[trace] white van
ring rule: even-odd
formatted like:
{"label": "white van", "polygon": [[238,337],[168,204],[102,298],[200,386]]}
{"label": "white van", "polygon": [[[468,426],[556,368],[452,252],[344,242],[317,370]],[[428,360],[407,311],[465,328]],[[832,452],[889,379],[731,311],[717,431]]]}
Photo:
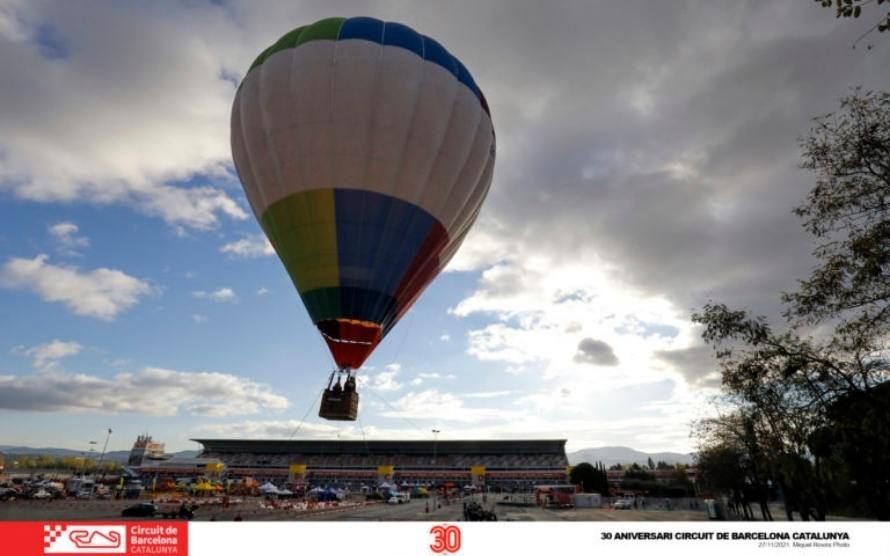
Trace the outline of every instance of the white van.
{"label": "white van", "polygon": [[387,502],[390,504],[401,504],[410,502],[410,492],[405,491],[405,492],[393,492]]}

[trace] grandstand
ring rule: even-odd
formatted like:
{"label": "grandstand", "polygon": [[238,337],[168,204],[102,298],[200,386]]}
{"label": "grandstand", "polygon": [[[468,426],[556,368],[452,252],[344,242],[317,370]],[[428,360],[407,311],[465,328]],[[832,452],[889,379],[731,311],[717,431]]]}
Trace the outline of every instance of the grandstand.
{"label": "grandstand", "polygon": [[200,457],[221,460],[226,466],[226,475],[231,478],[248,477],[283,482],[293,478],[311,484],[356,487],[391,481],[398,484],[439,485],[450,483],[454,486],[482,485],[513,490],[531,490],[535,484],[565,483],[568,462],[565,450],[566,440],[472,440],[427,441],[407,440],[363,441],[194,439],[205,447]]}

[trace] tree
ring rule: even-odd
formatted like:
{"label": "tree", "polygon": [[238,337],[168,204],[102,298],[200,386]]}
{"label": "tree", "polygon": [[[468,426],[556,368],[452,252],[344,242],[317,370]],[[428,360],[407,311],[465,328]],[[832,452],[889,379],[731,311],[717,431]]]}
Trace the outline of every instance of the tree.
{"label": "tree", "polygon": [[[789,308],[786,315],[795,320],[811,324],[833,319],[842,319],[838,330],[846,348],[870,348],[875,339],[885,338],[890,330],[890,93],[864,92],[857,88],[853,94],[841,100],[841,111],[818,118],[810,135],[802,143],[804,150],[803,167],[815,171],[817,180],[805,203],[794,211],[804,220],[804,226],[820,243],[814,254],[821,263],[806,280],[801,281],[799,291],[782,295]],[[871,341],[857,346],[856,339]]]}
{"label": "tree", "polygon": [[572,484],[581,485],[583,492],[596,492],[608,496],[608,481],[607,476],[604,470],[596,468],[590,463],[584,462],[572,467],[570,474],[570,479]]}
{"label": "tree", "polygon": [[650,470],[654,470],[655,468],[655,464],[650,456],[648,459],[647,463]]}
{"label": "tree", "polygon": [[698,454],[699,470],[705,488],[726,492],[731,502],[730,508],[741,512],[745,519],[755,519],[750,507],[750,502],[758,502],[763,520],[773,520],[768,505],[769,465],[767,436],[763,430],[764,423],[760,422],[757,415],[743,410],[738,410],[731,414],[701,421],[697,425],[697,433],[703,444]]}
{"label": "tree", "polygon": [[[828,8],[835,7],[836,18],[858,18],[862,15],[863,9],[869,5],[880,6],[886,2],[890,5],[890,0],[815,0],[824,8]],[[878,16],[877,22],[864,33],[860,37],[857,42],[875,30],[882,32],[890,31],[890,8],[886,13]]]}
{"label": "tree", "polygon": [[[704,326],[703,339],[714,347],[722,372],[724,399],[735,410],[723,425],[743,441],[743,447],[760,473],[768,473],[784,491],[787,506],[796,507],[803,519],[824,519],[829,500],[856,507],[856,497],[863,499],[868,513],[882,519],[890,519],[890,470],[886,430],[890,430],[890,397],[885,386],[890,378],[890,216],[890,94],[856,90],[841,102],[841,111],[816,119],[810,134],[803,142],[803,167],[816,172],[816,184],[796,213],[819,243],[814,253],[820,263],[795,292],[783,294],[789,329],[777,333],[764,318],[711,302],[692,318]],[[740,446],[705,434],[703,449]],[[850,485],[868,485],[862,489],[848,489]]]}

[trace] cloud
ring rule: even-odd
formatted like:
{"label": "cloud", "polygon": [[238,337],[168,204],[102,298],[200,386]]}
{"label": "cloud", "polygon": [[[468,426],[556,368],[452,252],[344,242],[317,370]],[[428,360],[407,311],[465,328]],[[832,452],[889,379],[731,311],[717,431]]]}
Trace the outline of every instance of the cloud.
{"label": "cloud", "polygon": [[[678,390],[667,396],[654,398],[638,388],[633,388],[635,397],[628,400],[617,395],[588,397],[586,392],[541,392],[535,401],[520,398],[500,397],[496,401],[510,403],[505,407],[493,407],[495,399],[489,399],[492,405],[478,406],[473,403],[481,400],[468,400],[435,390],[409,392],[392,404],[386,405],[363,402],[362,415],[363,426],[345,423],[334,425],[321,422],[300,424],[299,420],[238,420],[233,422],[202,424],[197,429],[220,437],[288,438],[395,439],[417,439],[432,440],[431,426],[441,430],[440,440],[468,438],[493,439],[569,438],[568,451],[600,445],[623,445],[651,451],[668,449],[687,451],[693,450],[688,431],[689,422],[703,415],[702,409],[707,406],[700,396]],[[548,395],[553,395],[553,403],[543,400]],[[564,411],[567,404],[571,406],[571,411]]]}
{"label": "cloud", "polygon": [[500,391],[479,392],[463,394],[463,398],[480,399],[486,399],[504,397],[511,395],[513,391],[505,390]]}
{"label": "cloud", "polygon": [[253,258],[265,256],[270,256],[275,254],[274,248],[264,235],[256,235],[225,244],[220,247],[220,252],[230,254],[231,256],[243,258]]}
{"label": "cloud", "polygon": [[695,345],[684,349],[670,350],[660,350],[655,352],[656,357],[667,364],[682,376],[688,383],[701,386],[714,388],[719,386],[721,381],[721,373],[713,349],[705,345]]}
{"label": "cloud", "polygon": [[257,296],[264,296],[270,293],[270,290],[264,287],[258,288],[255,292]]}
{"label": "cloud", "polygon": [[134,413],[159,416],[171,416],[183,413],[211,417],[255,414],[265,410],[280,410],[288,407],[287,399],[274,393],[269,387],[235,375],[212,372],[184,372],[152,367],[148,367],[136,373],[120,373],[110,378],[48,370],[31,375],[0,375],[0,409],[19,411],[52,412],[83,411],[109,413]]}
{"label": "cloud", "polygon": [[410,381],[411,386],[418,386],[422,384],[425,380],[452,380],[456,379],[456,375],[451,373],[447,374],[437,373],[439,372],[419,372],[417,376]]}
{"label": "cloud", "polygon": [[436,372],[420,372],[417,376],[423,379],[439,379],[452,380],[456,378],[456,375],[450,373],[448,374],[444,374]]}
{"label": "cloud", "polygon": [[201,290],[193,292],[193,296],[199,299],[205,299],[220,303],[237,301],[237,296],[231,288],[225,287],[221,287],[214,291],[210,292]]}
{"label": "cloud", "polygon": [[404,386],[398,381],[397,376],[401,370],[400,364],[394,363],[386,366],[387,371],[382,371],[372,376],[369,383],[367,383],[367,387],[373,390],[380,391],[395,391],[399,390]]}
{"label": "cloud", "polygon": [[[798,136],[807,132],[812,116],[833,110],[850,85],[887,90],[890,78],[884,66],[890,44],[879,40],[869,52],[848,48],[861,30],[800,3],[671,4],[629,0],[619,3],[567,3],[558,10],[530,3],[506,11],[503,4],[485,2],[470,12],[430,3],[404,11],[405,22],[434,35],[467,64],[489,101],[499,139],[496,175],[478,222],[447,269],[446,281],[476,282],[450,312],[467,328],[467,353],[483,362],[478,367],[503,371],[535,390],[523,401],[526,417],[509,422],[461,423],[462,430],[505,436],[559,431],[576,441],[638,443],[688,442],[684,415],[664,406],[640,416],[637,408],[618,407],[609,415],[597,408],[651,386],[660,398],[685,410],[699,402],[693,391],[704,387],[697,365],[680,355],[698,346],[688,313],[710,298],[776,314],[779,293],[811,270],[811,242],[790,212],[813,184],[813,176],[798,168]],[[17,1],[0,7],[0,65],[13,79],[0,90],[4,124],[0,128],[0,189],[27,200],[126,204],[179,226],[205,228],[246,217],[229,161],[228,118],[235,82],[258,52],[284,31],[283,21],[311,21],[331,10],[325,2],[236,2],[97,7]],[[619,363],[596,367],[573,359],[585,337],[608,343]],[[367,5],[368,14],[389,18],[391,6]],[[39,26],[56,29],[42,46],[37,37]]]}
{"label": "cloud", "polygon": [[59,252],[65,255],[74,256],[79,255],[79,250],[90,246],[90,242],[88,237],[76,235],[79,230],[78,226],[71,222],[63,221],[50,226],[48,230],[50,234],[54,239],[57,244],[57,248]]}
{"label": "cloud", "polygon": [[440,336],[440,341],[445,342],[450,342],[451,338],[450,334],[445,333]]}
{"label": "cloud", "polygon": [[[305,422],[296,420],[248,420],[239,422],[227,423],[209,423],[198,426],[195,430],[202,434],[209,434],[219,437],[250,438],[282,438],[287,439],[294,438],[298,439],[313,438],[329,440],[335,437],[340,437],[344,439],[359,439],[363,437],[357,427]],[[365,426],[366,433],[374,427]]]}
{"label": "cloud", "polygon": [[[15,75],[0,92],[0,104],[4,105],[3,124],[0,128],[0,189],[29,201],[127,205],[178,227],[204,229],[218,226],[221,216],[243,221],[248,215],[220,184],[234,184],[229,159],[228,121],[233,85],[220,76],[239,35],[224,10],[209,5],[196,4],[175,9],[151,7],[48,5],[14,0],[5,4],[0,19],[0,65],[6,75]],[[114,29],[114,33],[96,31]]]}
{"label": "cloud", "polygon": [[208,319],[207,316],[199,314],[192,314],[192,319],[195,323],[200,324],[207,322]]}
{"label": "cloud", "polygon": [[611,346],[605,342],[591,338],[584,338],[579,344],[573,359],[576,362],[597,365],[616,366],[619,362]]}
{"label": "cloud", "polygon": [[82,345],[74,341],[64,341],[55,339],[47,343],[37,345],[30,348],[17,348],[14,352],[20,353],[31,358],[33,366],[37,369],[43,370],[56,368],[59,360],[78,354],[83,349]]}
{"label": "cloud", "polygon": [[522,411],[498,408],[483,408],[466,406],[461,398],[456,395],[434,389],[421,391],[409,393],[394,402],[391,407],[381,412],[381,416],[389,418],[395,418],[465,423],[476,423],[484,421],[509,420],[522,416]]}
{"label": "cloud", "polygon": [[[854,83],[881,90],[890,87],[890,74],[881,70],[876,57],[849,50],[855,31],[803,6],[765,4],[653,7],[651,3],[628,1],[619,5],[575,3],[556,12],[532,9],[501,14],[495,36],[482,31],[499,10],[485,10],[460,33],[473,72],[490,102],[499,139],[497,170],[480,218],[447,270],[480,272],[474,288],[449,310],[468,325],[467,352],[495,370],[502,366],[539,387],[548,408],[564,404],[590,417],[589,401],[563,400],[560,391],[612,398],[625,386],[643,387],[664,381],[663,397],[672,391],[704,390],[714,383],[705,368],[680,358],[700,343],[688,315],[710,299],[779,315],[779,293],[810,272],[812,244],[791,211],[813,184],[813,176],[799,167],[798,137],[810,128],[812,116],[831,111]],[[605,343],[598,367],[582,362],[593,359],[578,347],[585,338]],[[532,45],[521,42],[522,32],[551,32],[552,43]],[[578,21],[590,22],[583,38],[560,34]],[[886,58],[890,43],[875,44]],[[820,64],[806,63],[818,54]]]}
{"label": "cloud", "polygon": [[86,272],[81,272],[75,267],[53,265],[48,263],[49,257],[42,253],[33,259],[19,258],[10,258],[0,272],[0,287],[31,290],[45,301],[63,304],[78,315],[92,317],[110,321],[139,302],[141,298],[153,292],[148,283],[117,270],[101,268]]}

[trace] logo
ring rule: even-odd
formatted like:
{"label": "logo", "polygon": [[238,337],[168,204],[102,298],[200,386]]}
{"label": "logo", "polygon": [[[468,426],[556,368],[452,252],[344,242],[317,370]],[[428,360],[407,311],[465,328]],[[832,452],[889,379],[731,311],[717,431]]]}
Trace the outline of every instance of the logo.
{"label": "logo", "polygon": [[122,525],[82,525],[67,524],[63,525],[44,525],[44,554],[126,554],[126,527]]}
{"label": "logo", "polygon": [[430,530],[430,534],[434,536],[434,541],[430,546],[431,551],[438,554],[445,553],[455,553],[459,551],[461,547],[461,531],[459,527],[455,525],[435,525]]}

